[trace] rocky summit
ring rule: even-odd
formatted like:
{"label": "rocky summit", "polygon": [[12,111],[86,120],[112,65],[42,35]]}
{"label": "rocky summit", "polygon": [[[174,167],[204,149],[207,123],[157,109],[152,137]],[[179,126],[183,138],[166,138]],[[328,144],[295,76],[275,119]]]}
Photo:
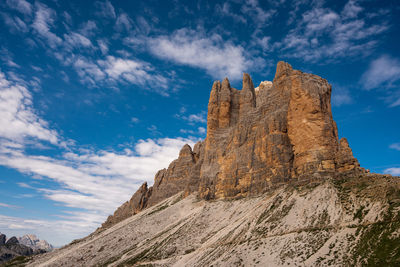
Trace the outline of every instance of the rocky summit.
{"label": "rocky summit", "polygon": [[345,137],[339,140],[337,126],[332,117],[331,106],[331,85],[321,77],[295,70],[288,63],[278,62],[273,82],[265,81],[255,88],[249,75],[244,73],[242,90],[232,88],[227,78],[222,81],[215,81],[212,87],[208,104],[207,127],[207,136],[205,140],[196,144],[193,149],[189,145],[185,145],[180,152],[178,159],[174,160],[167,169],[159,170],[155,177],[153,186],[149,188],[145,182],[128,202],[124,203],[101,227],[106,228],[181,191],[188,195],[195,192],[203,199],[226,199],[258,195],[282,184],[293,183],[304,183],[345,174],[365,173],[354,156]]}
{"label": "rocky summit", "polygon": [[278,62],[274,81],[263,81],[256,89],[249,75],[244,73],[242,90],[233,89],[228,80],[214,82],[210,95],[207,120],[207,137],[192,148],[186,144],[181,150],[177,159],[171,162],[168,168],[158,171],[151,187],[144,183],[131,198],[114,212],[100,228],[90,235],[51,252],[23,260],[21,264],[32,266],[248,266],[400,266],[400,178],[388,175],[372,174],[362,168],[354,157],[346,139],[338,139],[338,131],[331,112],[331,86],[325,79],[293,69],[288,63]]}

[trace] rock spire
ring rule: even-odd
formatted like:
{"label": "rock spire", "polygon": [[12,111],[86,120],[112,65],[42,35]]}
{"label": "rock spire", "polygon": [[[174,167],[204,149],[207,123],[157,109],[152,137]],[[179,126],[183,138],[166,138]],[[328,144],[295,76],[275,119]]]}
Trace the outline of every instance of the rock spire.
{"label": "rock spire", "polygon": [[247,73],[243,75],[242,90],[232,88],[227,78],[222,81],[215,81],[212,87],[208,106],[207,125],[207,136],[205,140],[196,144],[193,149],[187,145],[183,147],[177,159],[173,161],[167,169],[160,170],[156,175],[153,187],[148,188],[146,183],[133,195],[132,199],[121,206],[102,226],[106,227],[115,223],[163,200],[181,191],[187,195],[193,192],[198,192],[200,197],[207,199],[244,197],[259,194],[283,183],[304,182],[336,176],[342,173],[361,173],[365,171],[354,157],[346,139],[339,140],[337,127],[332,117],[331,106],[331,85],[321,77],[295,70],[287,62],[278,62],[273,82],[262,82],[256,91],[251,78]]}

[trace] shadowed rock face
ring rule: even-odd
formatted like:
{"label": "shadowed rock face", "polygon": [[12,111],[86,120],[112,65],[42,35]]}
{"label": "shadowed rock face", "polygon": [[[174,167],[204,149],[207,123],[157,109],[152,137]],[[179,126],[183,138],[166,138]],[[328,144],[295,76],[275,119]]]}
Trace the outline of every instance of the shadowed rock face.
{"label": "shadowed rock face", "polygon": [[256,91],[249,74],[243,74],[243,85],[241,90],[232,88],[228,80],[214,82],[210,95],[207,120],[207,136],[205,140],[196,144],[193,150],[186,144],[182,149],[178,159],[172,162],[169,167],[158,172],[155,178],[154,187],[147,188],[146,183],[134,195],[130,201],[124,204],[102,226],[111,225],[167,198],[183,190],[186,195],[192,192],[199,192],[200,197],[207,199],[234,198],[260,194],[277,185],[290,182],[304,182],[331,177],[344,172],[365,172],[354,157],[346,139],[338,140],[338,131],[331,112],[331,85],[321,77],[295,70],[287,63],[279,61],[273,83],[263,81]]}

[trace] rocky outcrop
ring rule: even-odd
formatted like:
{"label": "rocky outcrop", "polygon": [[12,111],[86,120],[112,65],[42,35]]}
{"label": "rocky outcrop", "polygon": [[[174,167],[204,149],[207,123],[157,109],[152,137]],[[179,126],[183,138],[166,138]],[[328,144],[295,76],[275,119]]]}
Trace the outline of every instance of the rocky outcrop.
{"label": "rocky outcrop", "polygon": [[135,193],[130,200],[126,202],[122,205],[115,211],[113,215],[110,215],[107,219],[102,225],[103,228],[106,228],[133,215],[137,213],[143,209],[147,206],[147,202],[152,193],[152,188],[148,189],[147,183],[144,183]]}
{"label": "rocky outcrop", "polygon": [[19,243],[18,239],[14,236],[9,239],[5,242],[6,237],[3,233],[0,236],[0,264],[7,261],[12,259],[18,256],[28,256],[33,254],[34,253],[33,249],[29,247]]}
{"label": "rocky outcrop", "polygon": [[35,251],[46,252],[52,251],[54,247],[45,240],[41,240],[35,235],[31,234],[28,234],[18,238],[18,242],[21,244],[31,248]]}
{"label": "rocky outcrop", "polygon": [[301,183],[333,177],[346,173],[365,173],[354,157],[346,139],[338,140],[338,130],[331,113],[331,85],[321,77],[295,70],[287,63],[279,61],[273,82],[264,81],[256,89],[248,73],[243,75],[242,90],[232,88],[227,78],[222,81],[214,81],[210,95],[207,119],[207,136],[205,140],[196,144],[193,150],[187,144],[182,148],[178,159],[172,162],[169,167],[157,172],[153,187],[148,188],[146,183],[134,195],[130,201],[122,205],[107,221],[103,226],[109,226],[165,199],[181,191],[187,195],[193,192],[198,192],[200,197],[207,199],[234,198],[260,194],[283,183]]}

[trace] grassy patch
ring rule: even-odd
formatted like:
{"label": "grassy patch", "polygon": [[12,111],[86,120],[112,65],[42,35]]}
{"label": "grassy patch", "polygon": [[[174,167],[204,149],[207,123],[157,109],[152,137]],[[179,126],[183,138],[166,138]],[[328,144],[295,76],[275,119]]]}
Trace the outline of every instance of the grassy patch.
{"label": "grassy patch", "polygon": [[257,225],[263,222],[274,210],[275,209],[282,203],[282,198],[283,197],[279,196],[275,198],[274,199],[272,205],[261,214],[257,221]]}
{"label": "grassy patch", "polygon": [[388,211],[383,220],[366,227],[360,231],[361,233],[360,239],[353,252],[352,265],[360,264],[363,266],[400,266],[400,237],[392,234],[400,229],[400,215],[398,211],[395,215],[393,212],[393,206],[390,206]]}

